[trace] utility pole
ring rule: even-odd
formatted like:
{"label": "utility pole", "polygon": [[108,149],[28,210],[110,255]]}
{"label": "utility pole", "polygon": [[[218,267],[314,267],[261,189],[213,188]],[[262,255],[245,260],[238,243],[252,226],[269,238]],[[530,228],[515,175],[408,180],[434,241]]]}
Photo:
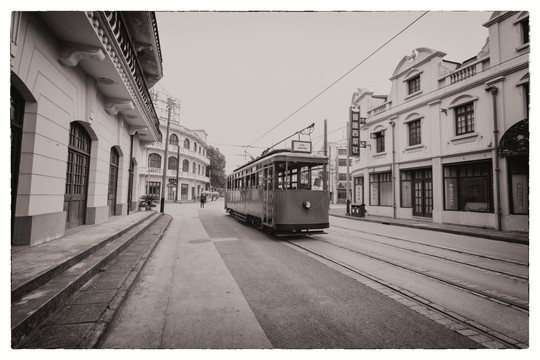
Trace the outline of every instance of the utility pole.
{"label": "utility pole", "polygon": [[350,159],[350,136],[351,138],[350,129],[350,124],[351,123],[347,122],[347,156],[346,160],[347,162],[346,166],[347,170],[346,177],[346,215],[350,215],[350,183],[350,165],[349,167]]}
{"label": "utility pole", "polygon": [[161,198],[160,211],[162,213],[164,213],[165,197],[165,191],[167,175],[167,169],[168,147],[169,139],[170,123],[171,111],[173,103],[173,99],[168,98],[168,102],[167,107],[168,111],[167,126],[166,131],[165,146],[165,150],[163,170]]}
{"label": "utility pole", "polygon": [[[328,158],[328,150],[327,129],[327,119],[325,119],[324,122],[324,156]],[[328,190],[327,184],[328,178],[328,171],[329,161],[328,164],[323,167],[323,190],[326,191]]]}
{"label": "utility pole", "polygon": [[176,187],[175,202],[178,202],[179,184],[179,176],[180,158],[180,146],[178,142],[177,145],[177,160],[176,179]]}

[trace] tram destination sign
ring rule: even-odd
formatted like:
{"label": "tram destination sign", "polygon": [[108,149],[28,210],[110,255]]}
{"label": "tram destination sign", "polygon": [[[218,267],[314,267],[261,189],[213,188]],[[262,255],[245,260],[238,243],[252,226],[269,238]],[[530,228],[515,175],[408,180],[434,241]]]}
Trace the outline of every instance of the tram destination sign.
{"label": "tram destination sign", "polygon": [[312,143],[309,141],[305,141],[293,140],[292,143],[291,147],[293,152],[297,152],[310,153],[312,152]]}

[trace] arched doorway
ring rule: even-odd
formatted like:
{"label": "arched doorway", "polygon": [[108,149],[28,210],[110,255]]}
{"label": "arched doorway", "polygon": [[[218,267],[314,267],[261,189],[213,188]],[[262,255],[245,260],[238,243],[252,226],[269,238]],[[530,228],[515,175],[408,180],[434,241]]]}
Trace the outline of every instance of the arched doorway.
{"label": "arched doorway", "polygon": [[85,223],[87,190],[88,184],[88,174],[90,159],[91,139],[89,135],[82,125],[77,122],[72,122],[70,128],[66,177],[64,204],[64,210],[67,214],[66,219],[66,228],[68,229],[81,225]]}
{"label": "arched doorway", "polygon": [[109,179],[108,186],[108,198],[107,198],[109,210],[109,216],[113,216],[116,215],[116,205],[118,176],[119,158],[119,154],[115,147],[112,147],[110,153]]}

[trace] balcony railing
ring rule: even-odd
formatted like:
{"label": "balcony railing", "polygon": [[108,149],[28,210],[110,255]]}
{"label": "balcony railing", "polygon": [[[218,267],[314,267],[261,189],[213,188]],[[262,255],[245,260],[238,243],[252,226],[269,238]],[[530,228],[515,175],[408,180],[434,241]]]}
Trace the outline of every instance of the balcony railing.
{"label": "balcony railing", "polygon": [[369,110],[368,111],[368,116],[373,116],[386,111],[390,109],[391,107],[391,101],[388,101],[381,105],[376,107]]}
{"label": "balcony railing", "polygon": [[134,80],[138,91],[141,97],[142,101],[147,113],[150,117],[152,122],[151,126],[155,127],[157,133],[159,130],[159,121],[150,96],[143,73],[138,60],[133,44],[131,43],[129,33],[126,26],[123,22],[122,18],[118,12],[114,11],[105,11],[95,13],[103,16],[102,25],[108,27],[107,30],[111,32],[118,43],[118,49],[121,51],[128,69]]}
{"label": "balcony railing", "polygon": [[[201,154],[190,149],[185,148],[182,146],[180,146],[180,155],[187,156],[197,159],[203,163],[207,166],[210,164],[209,158]],[[178,152],[178,146],[169,144],[168,149],[168,156],[175,156]],[[162,142],[155,142],[151,144],[150,143],[149,148],[164,150],[166,145]]]}
{"label": "balcony railing", "polygon": [[[192,172],[178,171],[179,179],[184,179],[195,180],[205,182],[209,182],[209,177],[198,174]],[[159,168],[140,166],[139,169],[139,175],[144,175],[148,176],[152,175],[157,176],[163,176],[163,168]],[[177,173],[177,169],[167,169],[167,177],[171,178],[175,178]]]}

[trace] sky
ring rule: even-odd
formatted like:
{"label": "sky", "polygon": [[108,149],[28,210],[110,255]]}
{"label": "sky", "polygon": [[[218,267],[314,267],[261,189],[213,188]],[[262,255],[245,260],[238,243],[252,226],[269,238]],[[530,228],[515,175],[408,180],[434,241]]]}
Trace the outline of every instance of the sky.
{"label": "sky", "polygon": [[[243,11],[156,11],[163,62],[163,77],[155,88],[181,101],[180,122],[190,129],[203,129],[208,133],[207,144],[218,148],[227,160],[227,173],[249,160],[248,154],[255,157],[269,147],[313,123],[315,127],[311,137],[314,150],[319,149],[323,143],[324,119],[328,120],[328,141],[337,141],[344,138],[349,106],[354,92],[362,87],[381,95],[388,95],[391,86],[390,77],[398,63],[415,48],[427,47],[447,53],[445,60],[461,62],[477,55],[486,42],[488,31],[483,25],[490,17],[491,11],[415,11],[272,11],[247,12]],[[393,40],[383,45],[398,34]]]}

